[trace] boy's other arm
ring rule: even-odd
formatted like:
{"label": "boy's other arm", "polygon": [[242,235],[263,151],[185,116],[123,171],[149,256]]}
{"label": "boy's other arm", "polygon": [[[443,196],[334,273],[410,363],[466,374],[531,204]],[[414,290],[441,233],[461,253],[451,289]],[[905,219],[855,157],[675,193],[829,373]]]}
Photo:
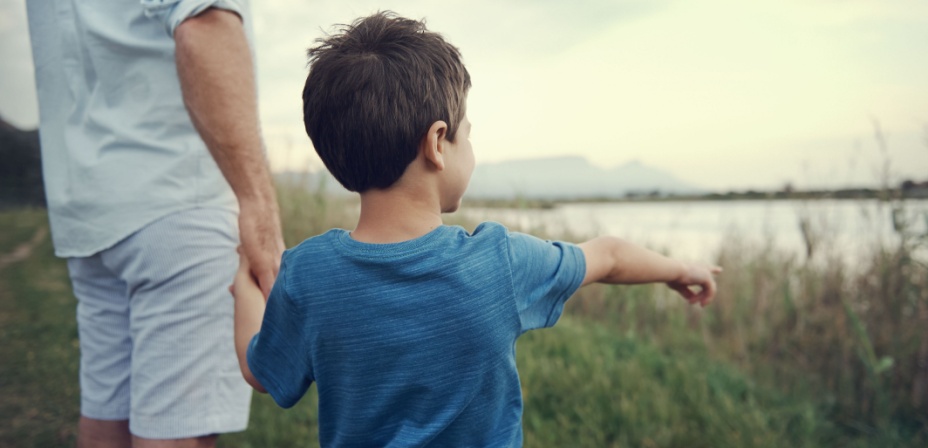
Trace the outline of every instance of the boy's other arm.
{"label": "boy's other arm", "polygon": [[691,304],[697,303],[704,306],[714,298],[716,287],[713,275],[722,272],[719,266],[710,266],[679,261],[621,239],[604,235],[579,245],[585,256],[587,269],[583,285],[597,282],[617,284],[665,283],[680,294]]}
{"label": "boy's other arm", "polygon": [[234,283],[230,289],[233,294],[235,302],[234,309],[234,338],[236,352],[242,374],[247,383],[260,393],[266,393],[266,390],[250,371],[247,360],[248,347],[254,335],[259,332],[265,309],[265,301],[263,295],[251,273],[247,257],[243,253],[240,258],[240,266],[235,276]]}

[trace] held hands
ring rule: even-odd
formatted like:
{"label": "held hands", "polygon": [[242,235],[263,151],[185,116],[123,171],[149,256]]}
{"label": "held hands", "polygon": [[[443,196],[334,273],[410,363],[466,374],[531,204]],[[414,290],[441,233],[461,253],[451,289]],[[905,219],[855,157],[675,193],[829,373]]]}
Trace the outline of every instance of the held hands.
{"label": "held hands", "polygon": [[234,278],[234,284],[228,288],[234,297],[234,341],[240,368],[243,376],[248,383],[259,392],[266,392],[266,390],[250,371],[247,361],[247,350],[250,342],[256,333],[260,330],[265,308],[265,299],[252,273],[252,267],[240,246],[239,250],[240,264]]}
{"label": "held hands", "polygon": [[279,271],[281,256],[284,250],[284,245],[281,233],[281,226],[276,207],[268,206],[268,203],[252,203],[242,200],[239,221],[241,240],[242,264],[250,266],[250,273],[266,301]]}
{"label": "held hands", "polygon": [[255,300],[260,297],[266,300],[252,272],[252,267],[247,257],[240,246],[238,250],[240,257],[240,265],[235,275],[233,283],[229,288],[230,293],[232,293],[236,301],[243,300]]}
{"label": "held hands", "polygon": [[691,304],[698,304],[703,307],[710,303],[714,298],[717,288],[714,276],[722,272],[722,267],[691,263],[683,263],[683,268],[682,275],[677,279],[666,284],[671,288],[676,291],[686,300]]}

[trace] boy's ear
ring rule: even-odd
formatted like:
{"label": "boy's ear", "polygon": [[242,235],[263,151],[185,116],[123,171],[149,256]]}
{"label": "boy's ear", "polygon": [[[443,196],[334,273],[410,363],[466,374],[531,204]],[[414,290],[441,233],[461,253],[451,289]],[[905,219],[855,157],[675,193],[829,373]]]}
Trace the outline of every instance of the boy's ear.
{"label": "boy's ear", "polygon": [[434,166],[437,170],[441,171],[445,168],[444,158],[446,147],[446,138],[448,130],[448,126],[446,122],[440,120],[433,123],[430,127],[426,135],[422,141],[420,150],[428,163]]}

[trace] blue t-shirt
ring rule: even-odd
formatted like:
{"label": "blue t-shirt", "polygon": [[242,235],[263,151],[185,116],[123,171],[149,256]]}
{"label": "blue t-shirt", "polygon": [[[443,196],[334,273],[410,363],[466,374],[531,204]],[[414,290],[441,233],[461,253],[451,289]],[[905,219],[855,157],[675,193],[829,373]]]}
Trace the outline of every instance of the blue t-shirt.
{"label": "blue t-shirt", "polygon": [[389,244],[371,244],[354,241],[346,230],[337,229],[309,239],[285,253],[277,281],[268,300],[261,331],[252,339],[247,356],[250,370],[280,406],[287,408],[298,402],[315,380],[319,397],[319,430],[321,446],[522,446],[522,398],[515,360],[515,340],[525,331],[554,325],[560,315],[565,301],[579,288],[585,275],[585,260],[579,247],[569,243],[544,241],[526,234],[512,233],[497,223],[483,223],[471,235],[460,227],[442,226],[415,240]]}

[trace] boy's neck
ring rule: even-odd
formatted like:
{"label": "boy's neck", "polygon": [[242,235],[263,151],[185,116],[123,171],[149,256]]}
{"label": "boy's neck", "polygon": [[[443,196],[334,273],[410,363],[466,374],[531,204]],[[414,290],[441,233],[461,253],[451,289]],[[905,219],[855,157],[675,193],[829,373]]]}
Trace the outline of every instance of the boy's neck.
{"label": "boy's neck", "polygon": [[352,239],[362,242],[380,244],[407,241],[423,236],[443,224],[438,197],[420,189],[405,188],[396,185],[384,190],[370,190],[361,194],[361,211],[357,227],[351,233]]}

